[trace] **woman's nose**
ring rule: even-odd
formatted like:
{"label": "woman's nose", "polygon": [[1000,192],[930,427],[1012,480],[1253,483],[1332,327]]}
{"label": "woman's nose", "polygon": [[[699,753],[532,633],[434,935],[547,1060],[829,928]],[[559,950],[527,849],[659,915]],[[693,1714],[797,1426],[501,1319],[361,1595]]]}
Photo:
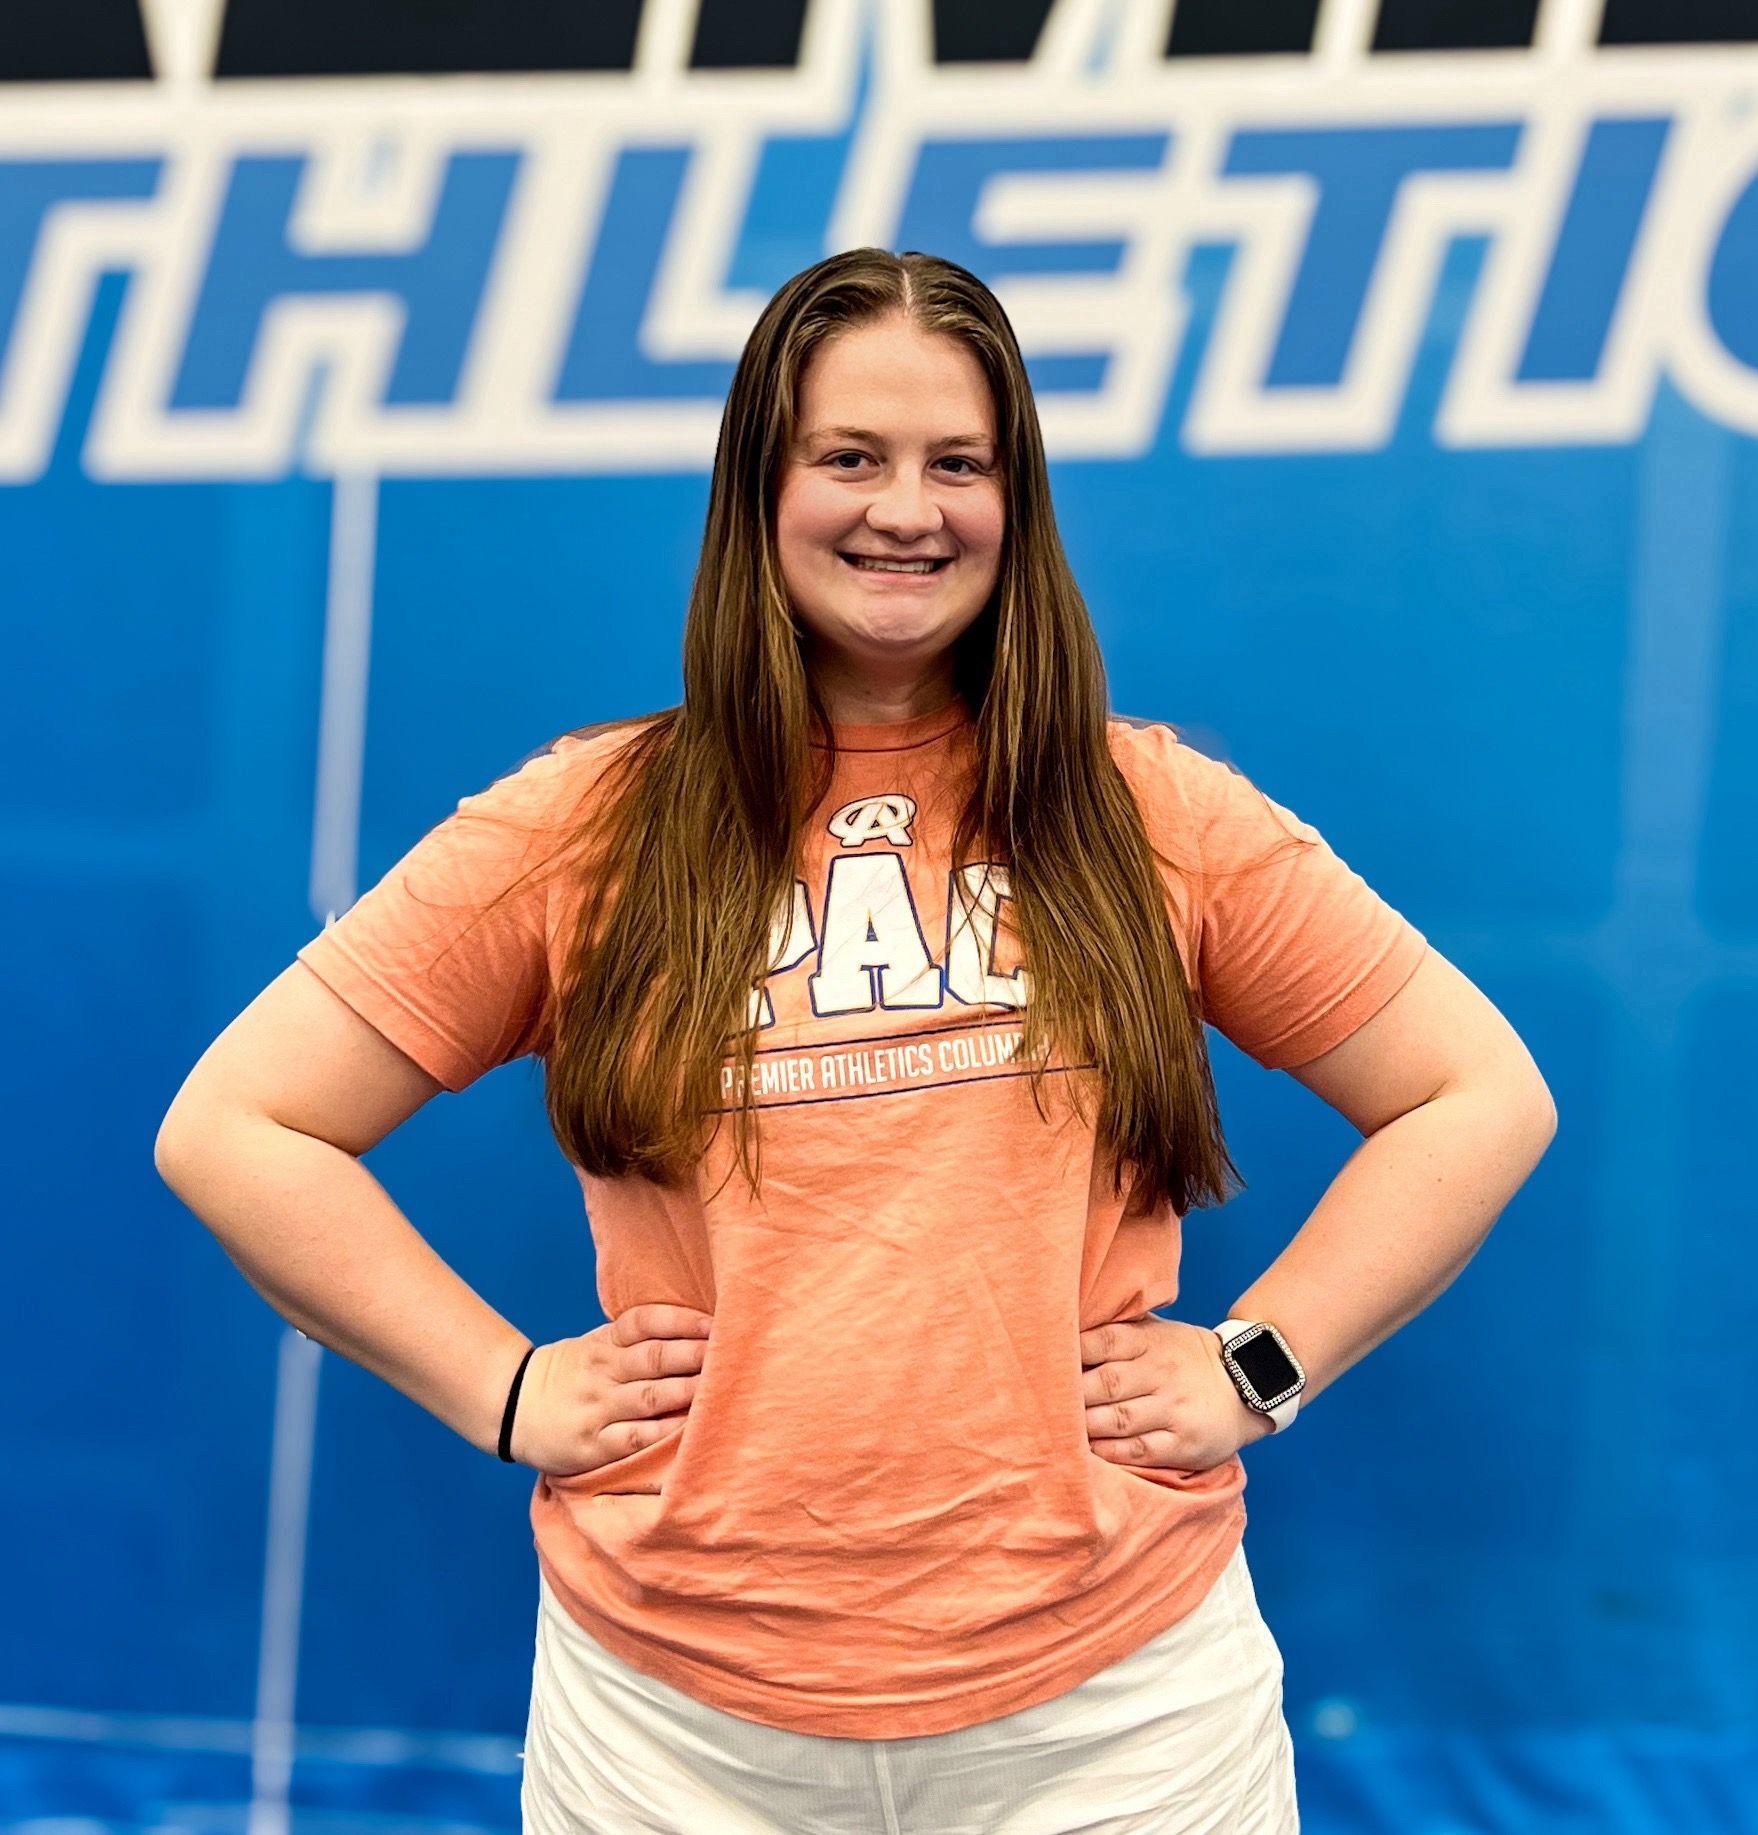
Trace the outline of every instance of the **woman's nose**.
{"label": "woman's nose", "polygon": [[885,487],[872,499],[867,512],[867,521],[875,530],[906,540],[937,531],[943,525],[944,517],[921,474],[900,466]]}

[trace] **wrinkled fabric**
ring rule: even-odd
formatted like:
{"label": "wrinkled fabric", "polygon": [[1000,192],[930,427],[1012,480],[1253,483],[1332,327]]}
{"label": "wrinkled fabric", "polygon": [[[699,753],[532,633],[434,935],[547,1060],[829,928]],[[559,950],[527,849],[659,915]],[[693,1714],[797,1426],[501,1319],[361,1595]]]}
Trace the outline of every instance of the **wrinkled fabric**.
{"label": "wrinkled fabric", "polygon": [[1002,1718],[948,1733],[882,1742],[791,1733],[724,1714],[621,1663],[581,1631],[542,1581],[521,1796],[524,1835],[700,1835],[1121,1835],[1297,1835],[1293,1750],[1282,1708],[1282,1658],[1260,1613],[1241,1545],[1196,1608],[1158,1637],[1062,1696]]}
{"label": "wrinkled fabric", "polygon": [[[720,1711],[797,1733],[884,1740],[953,1731],[1052,1700],[1138,1650],[1197,1608],[1238,1548],[1246,1523],[1242,1459],[1199,1472],[1110,1461],[1088,1444],[1079,1336],[1096,1326],[1167,1308],[1177,1299],[1182,1220],[1165,1203],[1129,1217],[1098,1139],[1096,1073],[1054,1054],[1037,1089],[1016,1056],[1030,984],[1002,862],[950,864],[952,830],[975,764],[970,713],[960,703],[898,724],[839,727],[835,778],[806,826],[791,907],[776,912],[771,972],[752,996],[762,1188],[751,1194],[722,1125],[695,1177],[675,1188],[581,1175],[604,1317],[663,1301],[712,1313],[714,1332],[682,1430],[589,1473],[538,1475],[529,1514],[541,1574],[568,1616],[623,1663]],[[1163,726],[1112,720],[1110,747],[1158,858],[1182,965],[1206,1020],[1267,1067],[1289,1067],[1328,1051],[1385,1004],[1415,969],[1426,940],[1288,810]],[[541,1003],[562,974],[579,895],[567,878],[525,877],[548,826],[589,810],[616,732],[571,738],[471,798],[299,956],[331,989],[450,1089],[537,1047]],[[737,1099],[737,1064],[728,1056],[722,1095]]]}

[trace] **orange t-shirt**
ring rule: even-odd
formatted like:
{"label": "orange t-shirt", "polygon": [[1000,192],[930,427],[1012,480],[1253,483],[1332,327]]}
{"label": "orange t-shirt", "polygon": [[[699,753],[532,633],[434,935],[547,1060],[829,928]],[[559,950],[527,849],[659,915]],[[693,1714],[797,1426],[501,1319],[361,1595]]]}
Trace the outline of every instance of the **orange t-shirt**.
{"label": "orange t-shirt", "polygon": [[[949,842],[974,728],[958,701],[897,725],[840,727],[837,776],[811,823],[792,921],[762,992],[754,993],[763,1181],[757,1202],[729,1163],[730,1126],[687,1189],[581,1175],[605,1317],[651,1301],[710,1311],[715,1328],[686,1424],[668,1439],[584,1475],[538,1476],[530,1508],[537,1558],[559,1601],[591,1636],[634,1667],[730,1714],[818,1735],[890,1739],[955,1730],[1054,1698],[1140,1647],[1200,1602],[1241,1541],[1246,1518],[1240,1458],[1201,1473],[1112,1463],[1088,1447],[1078,1334],[1177,1297],[1181,1221],[1169,1206],[1126,1220],[1088,1121],[1052,1100],[1041,1119],[1013,1054],[1029,978],[992,887],[970,920],[949,897]],[[1200,869],[1169,876],[1180,946],[1207,1020],[1265,1067],[1296,1066],[1330,1049],[1381,1008],[1416,968],[1426,939],[1287,810],[1161,725],[1112,720],[1110,742],[1159,851]],[[559,973],[577,904],[564,877],[526,887],[460,936],[457,908],[490,897],[531,858],[512,826],[444,820],[346,914],[297,953],[343,1000],[452,1091],[532,1048],[546,981]],[[621,732],[567,738],[460,806],[531,822],[576,805]],[[1313,841],[1250,873],[1221,874],[1285,839],[1284,821]]]}

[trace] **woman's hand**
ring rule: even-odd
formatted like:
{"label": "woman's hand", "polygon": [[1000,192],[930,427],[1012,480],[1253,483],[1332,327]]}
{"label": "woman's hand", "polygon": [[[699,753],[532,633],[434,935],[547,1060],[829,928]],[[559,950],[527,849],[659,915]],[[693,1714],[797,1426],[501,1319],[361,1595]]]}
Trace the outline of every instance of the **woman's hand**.
{"label": "woman's hand", "polygon": [[1203,1471],[1227,1461],[1243,1446],[1273,1431],[1269,1419],[1248,1406],[1225,1369],[1219,1338],[1213,1331],[1150,1315],[1116,1321],[1079,1334],[1087,1430],[1091,1450],[1112,1462]]}
{"label": "woman's hand", "polygon": [[517,1403],[510,1449],[515,1460],[556,1476],[583,1474],[629,1455],[682,1430],[705,1357],[711,1315],[680,1305],[656,1303],[635,1306],[587,1334],[538,1346],[530,1359]]}

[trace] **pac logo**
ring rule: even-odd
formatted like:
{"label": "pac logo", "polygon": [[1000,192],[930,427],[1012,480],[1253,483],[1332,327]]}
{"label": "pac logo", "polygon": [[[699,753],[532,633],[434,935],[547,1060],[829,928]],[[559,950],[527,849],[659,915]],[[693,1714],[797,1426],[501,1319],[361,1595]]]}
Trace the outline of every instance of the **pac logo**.
{"label": "pac logo", "polygon": [[[1011,894],[1007,867],[995,862],[970,862],[948,874],[945,938],[937,958],[923,929],[900,853],[832,855],[816,914],[805,882],[797,878],[772,918],[770,980],[811,963],[806,986],[812,1014],[818,1018],[886,1010],[940,1010],[949,1000],[961,1006],[1023,1010],[1030,1000],[1030,974],[1023,963],[1005,972],[995,965],[1001,905]],[[760,984],[751,990],[746,1024],[754,1028],[768,1028],[777,1022],[768,987]]]}
{"label": "pac logo", "polygon": [[846,848],[857,848],[871,841],[883,839],[898,847],[913,845],[909,827],[916,817],[917,805],[911,797],[898,792],[849,802],[837,811],[827,822],[828,831]]}

